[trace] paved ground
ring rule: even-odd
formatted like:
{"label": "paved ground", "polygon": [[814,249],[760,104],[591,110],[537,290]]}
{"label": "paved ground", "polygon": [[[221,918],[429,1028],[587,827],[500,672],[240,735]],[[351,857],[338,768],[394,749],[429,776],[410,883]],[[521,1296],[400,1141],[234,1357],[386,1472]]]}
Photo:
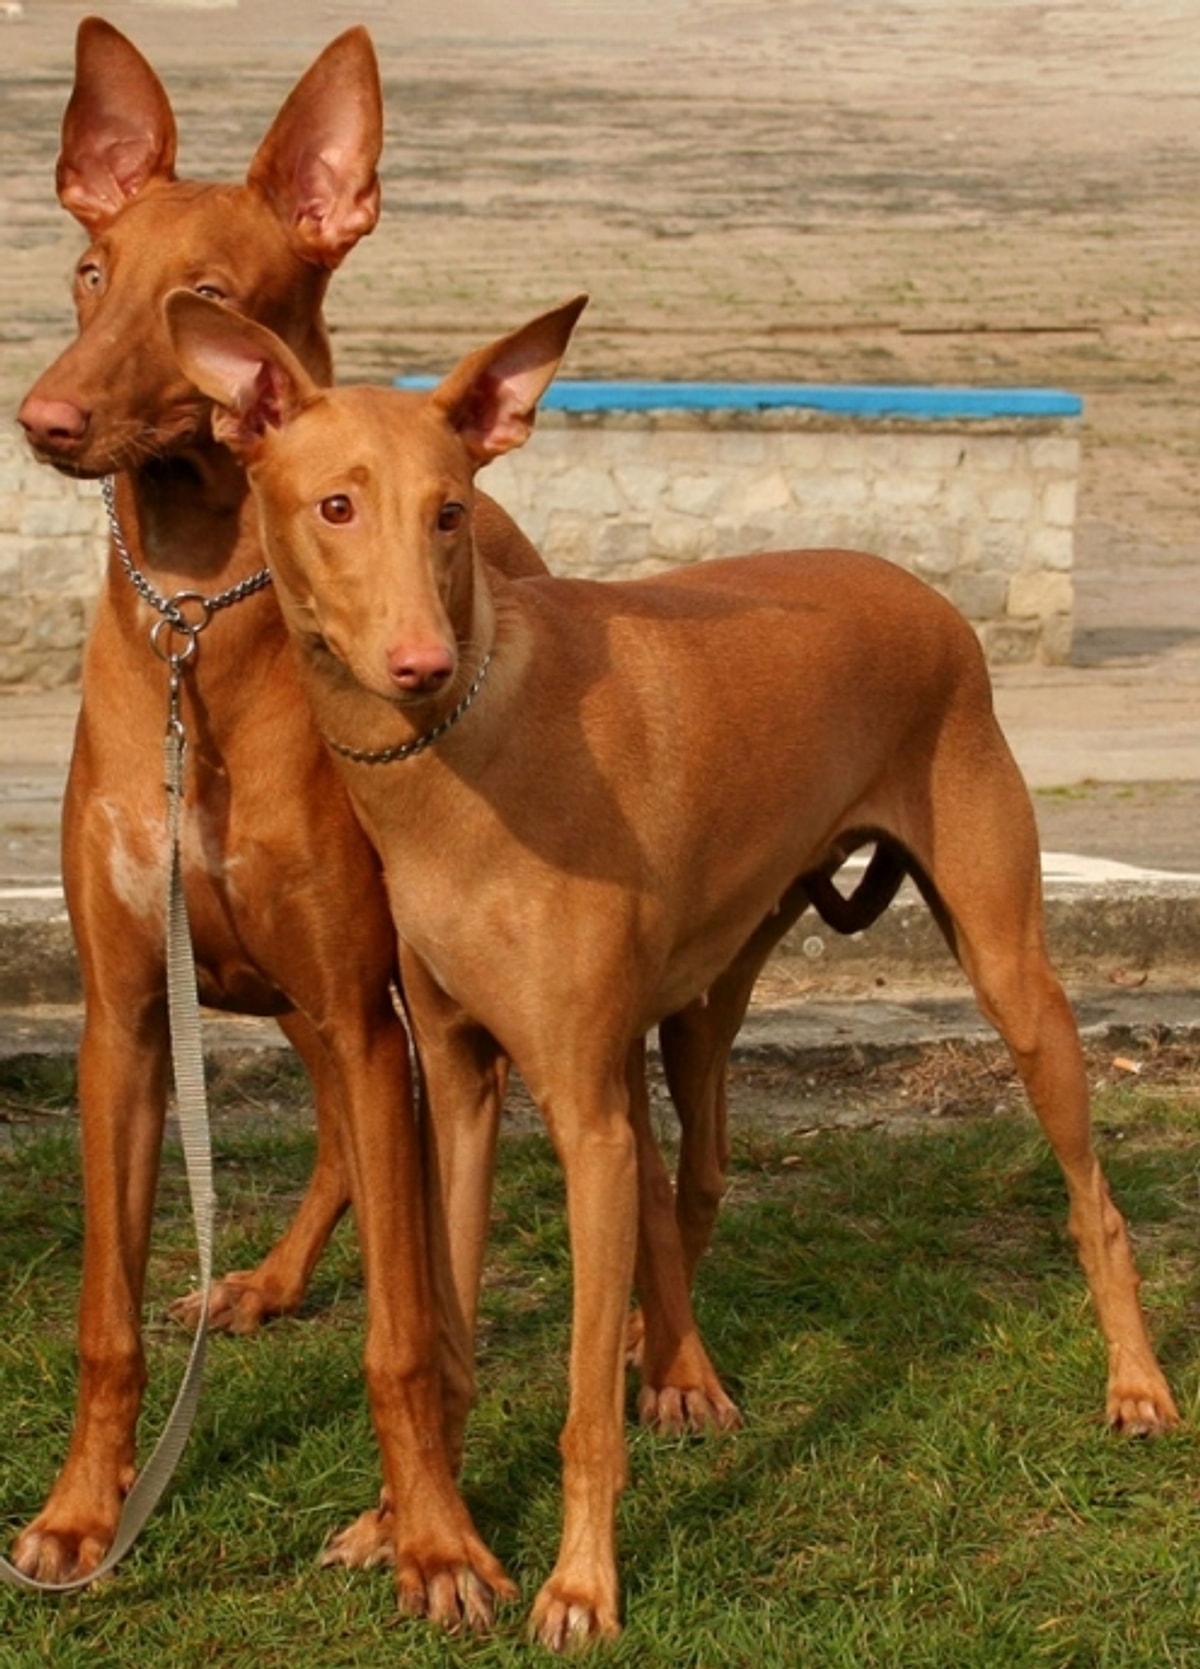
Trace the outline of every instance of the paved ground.
{"label": "paved ground", "polygon": [[[341,370],[374,378],[433,366],[582,284],[595,295],[572,367],[581,374],[1053,383],[1083,392],[1087,411],[1077,559],[1078,628],[1072,667],[999,670],[997,705],[1039,804],[1047,861],[1052,893],[1096,931],[1096,974],[1154,961],[1154,939],[1190,925],[1200,852],[1200,426],[1193,411],[1200,350],[1194,255],[1200,67],[1187,0],[977,7],[969,0],[858,1],[618,0],[604,7],[563,0],[461,0],[437,10],[365,0],[250,0],[228,7],[117,3],[102,9],[140,44],[165,77],[181,121],[183,166],[204,175],[242,168],[289,84],[338,28],[366,21],[380,50],[389,117],[384,224],[338,275],[331,309]],[[92,8],[61,0],[25,0],[22,16],[0,15],[0,404],[7,410],[70,332],[65,279],[81,238],[52,200],[53,164],[77,20]],[[72,720],[69,695],[0,695],[0,980],[28,951],[7,929],[60,915],[56,889],[57,806]],[[1077,857],[1175,873],[1173,886],[1144,875],[1105,879]]]}

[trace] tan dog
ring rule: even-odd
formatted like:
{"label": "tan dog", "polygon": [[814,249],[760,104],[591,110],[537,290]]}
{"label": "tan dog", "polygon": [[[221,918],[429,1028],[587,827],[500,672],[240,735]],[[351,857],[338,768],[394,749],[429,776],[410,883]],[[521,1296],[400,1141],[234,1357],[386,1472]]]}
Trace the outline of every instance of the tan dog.
{"label": "tan dog", "polygon": [[[260,572],[263,560],[240,466],[212,438],[207,406],[181,378],[161,319],[162,298],[180,284],[216,295],[280,332],[317,382],[331,375],[321,305],[331,271],[376,221],[382,119],[376,62],[366,32],[353,29],[327,48],[293,92],[259,149],[244,185],[201,185],[175,178],[175,119],[159,78],[127,39],[98,19],[79,28],[75,87],[64,119],[59,195],[92,239],[75,275],[80,335],[29,391],[19,415],[37,456],[76,476],[118,473],[118,520],[132,564],[155,593],[227,594]],[[187,891],[204,1001],[226,1009],[275,1015],[314,1079],[319,1136],[316,1172],[294,1224],[257,1270],[227,1276],[214,1289],[210,1323],[241,1332],[299,1304],[314,1264],[351,1194],[337,1128],[345,1121],[370,1284],[385,1276],[410,1292],[413,1326],[429,1327],[410,1130],[407,1040],[391,999],[396,946],[379,869],[303,703],[279,610],[270,590],[254,590],[212,618],[184,672],[183,717],[189,741]],[[17,1564],[40,1581],[69,1581],[95,1568],[106,1549],[134,1468],[134,1439],[145,1373],[139,1320],[168,1075],[162,899],[166,833],[161,760],[169,672],[149,640],[160,615],[138,591],[115,548],[86,655],[82,711],[64,813],[64,874],[85,984],[86,1022],[79,1063],[86,1203],[78,1404],[70,1453],[44,1509],[17,1541]],[[724,1060],[753,976],[747,965],[729,971],[726,1008],[685,1013],[663,1027],[663,1054],[686,1127],[678,1195],[691,1265],[706,1242],[721,1189]],[[443,1500],[399,1546],[404,1603],[450,1621],[486,1621],[499,1567],[479,1551],[449,1495],[437,1443],[430,1448]],[[643,1368],[642,1417],[666,1430],[736,1419],[691,1325],[685,1304],[651,1314]],[[420,1470],[394,1458],[418,1438],[396,1409],[396,1339],[373,1322],[367,1355],[378,1415],[398,1469],[421,1491]],[[853,932],[882,908],[900,870],[892,858],[850,905],[819,875],[811,883],[834,925]],[[505,515],[481,500],[480,542],[489,559],[511,573],[542,571],[542,562]],[[352,1564],[394,1555],[392,1515],[372,1512],[335,1542],[328,1557]],[[464,1071],[456,1089],[465,1109],[503,1094],[503,1069]],[[649,1206],[664,1213],[673,1291],[682,1278],[670,1231],[669,1189],[656,1154]],[[458,1593],[441,1571],[473,1564],[478,1578]],[[170,650],[186,650],[187,636],[167,633]]]}
{"label": "tan dog", "polygon": [[902,850],[988,1016],[1006,1040],[1067,1181],[1071,1224],[1109,1351],[1107,1414],[1113,1426],[1144,1433],[1173,1425],[1178,1415],[1146,1334],[1131,1251],[1091,1142],[1086,1078],[1074,1018],[1044,951],[1038,847],[1030,800],[994,717],[986,668],[973,632],[951,606],[900,568],[862,553],[806,552],[739,558],[628,584],[500,577],[483,561],[476,534],[478,467],[524,441],[583,304],[580,299],[469,357],[428,397],[366,388],[323,391],[270,333],[192,295],[175,296],[167,312],[184,371],[222,408],[216,431],[247,464],[268,555],[314,712],[385,866],[413,1023],[430,1087],[430,1174],[436,1190],[453,1421],[463,1420],[495,1127],[458,1113],[454,1063],[511,1056],[541,1109],[564,1166],[575,1277],[569,1412],[563,1435],[565,1517],[559,1560],[534,1605],[533,1629],[551,1647],[619,1627],[613,1508],[625,1477],[621,1341],[637,1240],[637,1164],[647,1145],[642,1041],[649,1027],[700,998],[756,939],[799,878],[880,834]]}

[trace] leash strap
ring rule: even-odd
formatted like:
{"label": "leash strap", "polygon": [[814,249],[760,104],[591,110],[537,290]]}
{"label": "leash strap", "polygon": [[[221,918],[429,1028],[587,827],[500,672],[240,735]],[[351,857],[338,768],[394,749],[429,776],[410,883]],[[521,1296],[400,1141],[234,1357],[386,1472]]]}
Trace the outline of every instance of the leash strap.
{"label": "leash strap", "polygon": [[168,1004],[178,1120],[190,1191],[198,1256],[202,1308],[183,1379],[161,1436],[125,1500],[112,1544],[102,1562],[88,1575],[65,1583],[43,1583],[27,1576],[8,1561],[0,1558],[0,1583],[37,1592],[70,1592],[83,1588],[110,1572],[132,1545],[160,1499],[176,1469],[188,1439],[198,1406],[206,1352],[212,1274],[215,1197],[196,975],[184,889],[180,845],[186,740],[179,712],[181,672],[186,656],[171,656],[170,709],[164,743],[164,772],[168,806],[169,852],[166,899]]}

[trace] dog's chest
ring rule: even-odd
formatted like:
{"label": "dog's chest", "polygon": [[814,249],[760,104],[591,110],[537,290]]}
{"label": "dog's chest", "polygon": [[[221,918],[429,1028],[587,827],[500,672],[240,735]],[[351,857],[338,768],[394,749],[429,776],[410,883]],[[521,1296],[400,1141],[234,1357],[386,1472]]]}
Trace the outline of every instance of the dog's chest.
{"label": "dog's chest", "polygon": [[[270,866],[252,843],[231,841],[212,813],[189,805],[182,820],[179,836],[179,858],[190,931],[202,998],[208,1005],[277,1013],[288,1005],[271,970],[269,935],[262,931],[270,913],[262,901],[271,897]],[[171,846],[165,803],[160,811],[100,798],[92,805],[102,837],[91,844],[92,862],[102,862],[108,893],[123,915],[165,945]]]}

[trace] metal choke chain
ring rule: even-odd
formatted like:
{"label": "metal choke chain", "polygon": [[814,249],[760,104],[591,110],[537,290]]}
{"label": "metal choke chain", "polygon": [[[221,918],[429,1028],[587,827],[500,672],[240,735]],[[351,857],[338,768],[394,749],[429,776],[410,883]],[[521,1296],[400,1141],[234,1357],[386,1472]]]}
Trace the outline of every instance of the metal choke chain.
{"label": "metal choke chain", "polygon": [[[100,484],[111,539],[123,569],[138,595],[162,617],[151,632],[151,641],[156,653],[176,671],[194,658],[199,635],[208,625],[213,614],[237,603],[272,584],[270,570],[265,567],[221,592],[208,596],[193,589],[182,589],[168,597],[157,591],[143,572],[137,568],[125,540],[116,509],[114,476],[106,476]],[[183,637],[185,646],[179,651],[171,647],[172,637]]]}
{"label": "metal choke chain", "polygon": [[326,744],[336,753],[357,763],[372,765],[391,763],[414,757],[432,746],[457,724],[470,708],[483,686],[492,657],[490,650],[484,656],[477,675],[457,706],[435,727],[410,741],[379,750],[363,750],[338,741],[322,732]]}

